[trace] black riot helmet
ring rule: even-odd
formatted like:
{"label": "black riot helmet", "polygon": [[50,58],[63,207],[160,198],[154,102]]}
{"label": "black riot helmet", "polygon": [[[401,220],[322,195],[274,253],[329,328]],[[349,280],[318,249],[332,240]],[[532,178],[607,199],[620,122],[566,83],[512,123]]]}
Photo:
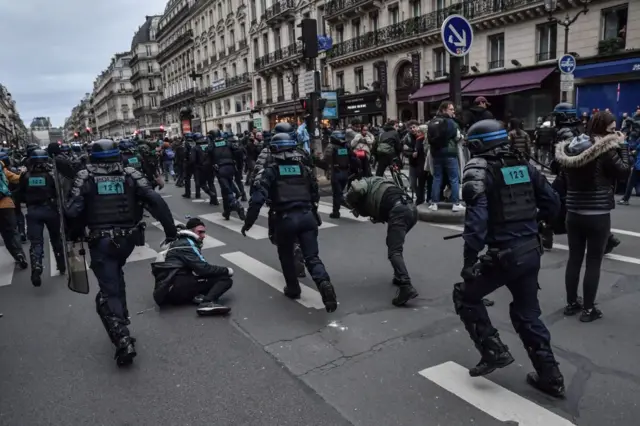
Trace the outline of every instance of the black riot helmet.
{"label": "black riot helmet", "polygon": [[29,154],[29,161],[31,165],[33,165],[44,164],[49,163],[50,158],[48,154],[45,150],[39,148],[37,149],[32,150]]}
{"label": "black riot helmet", "polygon": [[27,156],[31,156],[30,155],[33,150],[40,149],[40,146],[37,144],[33,143],[29,143],[26,147],[26,152]]}
{"label": "black riot helmet", "polygon": [[500,121],[493,119],[486,119],[477,122],[470,127],[467,133],[467,146],[472,155],[482,153],[503,145],[509,144],[508,134],[503,125]]}
{"label": "black riot helmet", "polygon": [[102,139],[97,141],[92,144],[91,149],[90,161],[93,163],[102,163],[121,162],[120,151],[117,144],[113,140],[107,139]]}
{"label": "black riot helmet", "polygon": [[275,153],[292,150],[297,147],[297,142],[293,139],[289,133],[279,133],[274,135],[271,139],[269,146],[271,151]]}
{"label": "black riot helmet", "polygon": [[207,134],[210,139],[214,140],[219,139],[221,138],[221,134],[220,130],[216,129],[212,130],[209,130]]}
{"label": "black riot helmet", "polygon": [[554,118],[555,124],[556,127],[571,126],[581,123],[577,116],[577,112],[573,104],[567,102],[563,102],[556,105],[552,114]]}
{"label": "black riot helmet", "polygon": [[290,123],[286,122],[282,122],[277,124],[274,128],[274,133],[276,134],[285,133],[290,134],[294,132],[293,126]]}

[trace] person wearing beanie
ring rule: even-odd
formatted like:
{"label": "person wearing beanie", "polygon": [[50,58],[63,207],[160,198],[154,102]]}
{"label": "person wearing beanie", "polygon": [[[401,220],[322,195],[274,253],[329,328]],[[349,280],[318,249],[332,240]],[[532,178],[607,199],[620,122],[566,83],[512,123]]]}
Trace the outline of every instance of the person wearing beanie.
{"label": "person wearing beanie", "polygon": [[180,305],[190,303],[197,305],[196,311],[198,315],[223,315],[230,312],[230,308],[219,303],[220,297],[230,289],[232,284],[233,269],[222,266],[218,266],[208,263],[201,253],[202,243],[206,235],[206,227],[200,218],[190,218],[185,226],[180,229],[175,240],[171,242],[167,250],[160,253],[156,260],[151,266],[155,279],[154,300],[159,306],[170,305]]}

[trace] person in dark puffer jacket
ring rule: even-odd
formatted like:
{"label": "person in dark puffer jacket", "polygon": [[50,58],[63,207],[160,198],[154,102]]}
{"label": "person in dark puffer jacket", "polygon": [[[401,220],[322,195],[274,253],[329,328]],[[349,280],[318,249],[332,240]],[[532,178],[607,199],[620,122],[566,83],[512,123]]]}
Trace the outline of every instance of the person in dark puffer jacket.
{"label": "person in dark puffer jacket", "polygon": [[[563,169],[566,179],[566,203],[567,215],[566,224],[569,247],[569,256],[565,276],[565,282],[567,294],[567,305],[564,311],[565,315],[573,315],[582,310],[580,321],[589,322],[602,317],[601,311],[595,307],[595,302],[600,275],[600,269],[611,227],[610,211],[615,208],[614,197],[614,185],[617,180],[626,178],[629,173],[629,167],[620,151],[625,137],[615,130],[616,122],[614,116],[607,112],[598,112],[591,118],[586,135],[577,136],[572,140],[558,143],[556,150],[556,160]],[[584,300],[582,304],[577,296],[581,267],[586,250],[586,268],[583,285]]]}

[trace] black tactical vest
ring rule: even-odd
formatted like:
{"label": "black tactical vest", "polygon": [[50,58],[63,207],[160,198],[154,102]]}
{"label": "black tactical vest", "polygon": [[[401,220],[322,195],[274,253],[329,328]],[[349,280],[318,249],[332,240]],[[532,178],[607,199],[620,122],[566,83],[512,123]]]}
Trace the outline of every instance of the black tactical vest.
{"label": "black tactical vest", "polygon": [[112,174],[98,174],[90,172],[91,191],[86,200],[87,212],[87,225],[90,229],[97,228],[114,227],[129,228],[133,227],[137,224],[138,212],[138,206],[136,202],[135,191],[131,179],[123,172],[115,172]]}
{"label": "black tactical vest", "polygon": [[333,145],[333,164],[340,169],[348,169],[350,161],[349,160],[349,149],[345,146],[337,145]]}
{"label": "black tactical vest", "polygon": [[213,142],[214,156],[217,165],[233,164],[233,153],[229,143],[225,140],[219,140]]}
{"label": "black tactical vest", "polygon": [[121,153],[122,161],[124,167],[132,167],[136,169],[137,170],[142,170],[142,164],[139,157],[134,153],[130,151],[124,151]]}
{"label": "black tactical vest", "polygon": [[304,166],[298,163],[290,162],[285,163],[279,162],[271,166],[275,171],[277,175],[275,193],[272,200],[272,206],[276,211],[286,209],[289,204],[297,202],[303,203],[306,202],[311,202],[311,184],[310,179]]}
{"label": "black tactical vest", "polygon": [[34,205],[38,205],[50,203],[55,205],[57,197],[55,182],[52,174],[44,170],[35,170],[26,173],[25,179],[27,184],[26,191],[24,195],[24,201],[27,206]]}
{"label": "black tactical vest", "polygon": [[489,227],[495,231],[506,224],[520,222],[536,221],[537,210],[534,187],[530,176],[526,161],[511,156],[507,156],[491,161],[488,165],[487,172],[491,174],[494,185],[491,192],[487,194],[489,211]]}

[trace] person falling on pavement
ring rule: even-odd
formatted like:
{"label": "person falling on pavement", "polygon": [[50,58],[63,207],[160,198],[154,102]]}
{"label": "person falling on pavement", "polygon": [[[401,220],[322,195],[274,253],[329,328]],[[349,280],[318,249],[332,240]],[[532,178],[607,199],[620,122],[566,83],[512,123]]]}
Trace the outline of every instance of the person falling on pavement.
{"label": "person falling on pavement", "polygon": [[197,305],[196,312],[200,315],[223,315],[229,313],[231,309],[219,303],[219,298],[231,288],[233,272],[231,268],[213,265],[207,262],[201,253],[202,243],[206,233],[205,224],[198,218],[192,218],[187,221],[186,228],[178,232],[177,239],[171,242],[168,249],[160,253],[151,267],[156,281],[153,293],[154,300],[159,306],[170,305],[180,305],[190,303]]}

